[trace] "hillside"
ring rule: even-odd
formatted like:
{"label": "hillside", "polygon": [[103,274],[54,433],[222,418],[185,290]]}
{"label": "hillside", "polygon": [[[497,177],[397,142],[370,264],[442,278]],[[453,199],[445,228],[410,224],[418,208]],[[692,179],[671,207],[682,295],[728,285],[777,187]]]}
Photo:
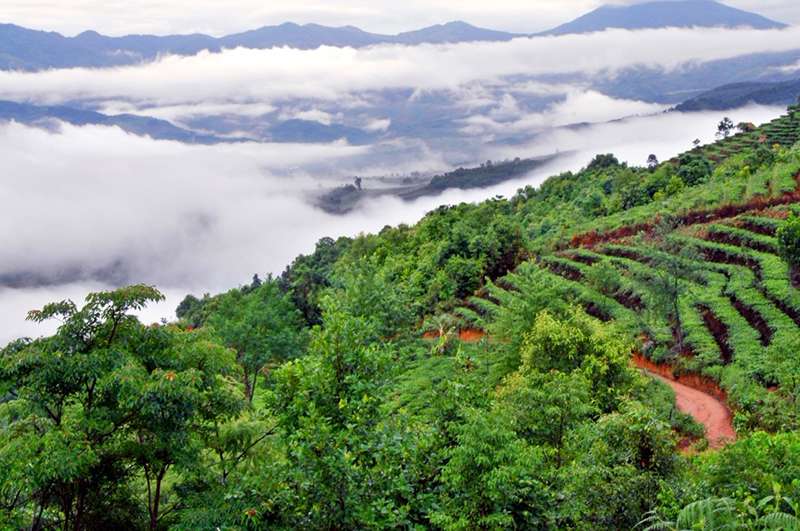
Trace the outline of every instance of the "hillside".
{"label": "hillside", "polygon": [[178,322],[145,326],[132,313],[164,297],[153,287],[140,285],[90,295],[84,303],[55,302],[29,314],[34,323],[56,318],[61,324],[54,336],[11,343],[0,355],[0,526],[5,527],[114,529],[134,526],[152,529],[358,529],[373,528],[466,529],[796,529],[800,465],[800,359],[800,105],[774,121],[644,168],[621,163],[611,154],[597,155],[584,169],[551,177],[538,188],[524,187],[513,198],[439,207],[413,226],[384,227],[379,233],[321,240],[312,254],[297,257],[279,278],[258,278],[220,295],[187,296],[177,309]]}
{"label": "hillside", "polygon": [[669,0],[639,3],[631,5],[611,5],[603,6],[574,20],[543,33],[545,35],[559,35],[588,33],[615,28],[633,30],[672,27],[725,27],[729,28],[746,27],[757,29],[778,29],[786,27],[785,24],[768,19],[760,15],[733,8],[712,0]]}
{"label": "hillside", "polygon": [[355,209],[362,200],[384,196],[394,196],[409,202],[422,197],[439,195],[447,190],[454,189],[464,190],[490,187],[512,180],[522,178],[536,169],[541,168],[558,157],[559,155],[550,156],[528,159],[518,159],[494,162],[490,161],[473,168],[461,168],[429,178],[409,177],[403,178],[402,182],[387,186],[380,183],[379,187],[372,186],[375,179],[359,180],[359,185],[346,185],[327,191],[316,199],[316,204],[327,212],[335,214],[344,214]]}
{"label": "hillside", "polygon": [[676,106],[676,110],[686,112],[710,110],[728,110],[744,106],[752,103],[764,105],[773,105],[784,106],[797,102],[800,95],[800,79],[781,82],[748,82],[725,85],[703,93]]}

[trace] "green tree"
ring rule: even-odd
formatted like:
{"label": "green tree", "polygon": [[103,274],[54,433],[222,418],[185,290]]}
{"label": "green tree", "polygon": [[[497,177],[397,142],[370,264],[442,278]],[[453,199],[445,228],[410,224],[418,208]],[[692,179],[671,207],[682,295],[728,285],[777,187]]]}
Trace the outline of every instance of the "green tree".
{"label": "green tree", "polygon": [[592,403],[602,411],[610,411],[616,408],[621,397],[632,386],[633,376],[628,366],[631,349],[629,342],[613,330],[606,329],[598,322],[579,310],[572,310],[565,318],[556,318],[546,310],[538,315],[530,332],[526,334],[521,353],[521,369],[524,373],[558,371],[568,373],[579,371],[590,384]]}
{"label": "green tree", "polygon": [[[314,330],[308,356],[285,364],[275,375],[276,384],[271,404],[278,418],[286,446],[286,458],[290,466],[288,481],[295,495],[291,502],[287,524],[294,527],[333,529],[349,529],[363,527],[378,516],[371,509],[374,499],[386,496],[388,491],[381,492],[381,485],[373,483],[381,476],[374,469],[379,466],[377,462],[381,438],[378,430],[380,393],[386,379],[389,358],[388,352],[377,343],[378,333],[375,322],[361,316],[350,316],[338,306],[339,300],[330,298],[323,303],[323,327]],[[392,509],[386,508],[389,514],[384,516],[391,519]]]}
{"label": "green tree", "polygon": [[792,213],[778,228],[776,235],[781,255],[792,268],[796,269],[800,268],[800,217]]}
{"label": "green tree", "polygon": [[504,529],[545,527],[544,516],[550,502],[548,490],[541,476],[544,468],[544,453],[541,448],[530,445],[518,437],[505,418],[487,414],[482,411],[475,410],[467,412],[465,421],[455,429],[457,445],[447,452],[449,459],[441,474],[441,480],[445,490],[441,498],[441,507],[433,512],[430,519],[436,526],[446,529]]}
{"label": "green tree", "polygon": [[[201,450],[196,436],[202,426],[213,420],[236,415],[242,404],[232,382],[235,366],[231,351],[212,342],[206,334],[163,327],[144,327],[130,312],[142,309],[147,303],[164,299],[156,289],[146,286],[133,286],[113,291],[90,294],[80,309],[71,300],[46,305],[42,310],[31,312],[28,319],[38,322],[57,317],[63,322],[54,336],[30,342],[16,343],[3,350],[0,379],[8,394],[0,408],[3,440],[0,467],[8,469],[10,480],[23,479],[16,493],[17,511],[30,516],[29,528],[38,529],[55,526],[68,530],[128,527],[132,525],[155,529],[162,523],[165,478],[172,468],[193,467]],[[0,478],[0,493],[9,486]]]}
{"label": "green tree", "polygon": [[730,118],[726,117],[718,123],[717,132],[717,137],[723,139],[728,138],[735,127],[733,122]]}
{"label": "green tree", "polygon": [[546,373],[520,371],[508,377],[498,392],[499,408],[515,419],[516,433],[531,444],[548,446],[553,449],[555,465],[559,469],[564,461],[567,434],[598,411],[592,404],[590,384],[583,375],[577,372],[569,374],[557,371]]}
{"label": "green tree", "polygon": [[699,254],[693,247],[684,245],[670,237],[680,225],[679,221],[669,216],[665,216],[659,219],[646,243],[658,251],[651,256],[651,265],[656,273],[648,281],[648,308],[666,318],[673,326],[677,352],[682,352],[684,348],[683,316],[681,312],[680,299],[689,291],[697,273],[697,262],[700,258]]}
{"label": "green tree", "polygon": [[259,375],[271,365],[276,365],[299,354],[303,341],[300,315],[287,295],[283,294],[275,281],[269,279],[247,293],[240,289],[235,289],[218,297],[207,320],[207,325],[211,327],[223,343],[236,351],[238,362],[242,369],[245,396],[251,404],[256,394]]}

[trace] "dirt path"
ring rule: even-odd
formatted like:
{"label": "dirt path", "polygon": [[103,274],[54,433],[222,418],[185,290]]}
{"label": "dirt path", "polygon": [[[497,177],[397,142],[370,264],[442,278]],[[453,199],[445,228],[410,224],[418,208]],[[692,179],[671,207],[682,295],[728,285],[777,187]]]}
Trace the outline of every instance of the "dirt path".
{"label": "dirt path", "polygon": [[705,427],[710,449],[719,449],[736,440],[736,435],[732,423],[732,414],[726,405],[715,397],[663,376],[644,369],[646,374],[667,384],[674,390],[676,397],[676,405],[679,410],[690,415]]}

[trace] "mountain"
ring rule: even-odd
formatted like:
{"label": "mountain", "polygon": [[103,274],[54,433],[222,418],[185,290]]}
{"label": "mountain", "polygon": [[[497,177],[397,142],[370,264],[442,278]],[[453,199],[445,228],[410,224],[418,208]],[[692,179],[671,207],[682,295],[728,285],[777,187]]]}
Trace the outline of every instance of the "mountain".
{"label": "mountain", "polygon": [[682,103],[675,108],[679,111],[727,110],[737,108],[752,103],[767,105],[778,105],[782,106],[796,103],[800,94],[800,79],[782,82],[745,82],[725,85],[703,93]]}
{"label": "mountain", "polygon": [[524,36],[519,34],[514,34],[476,27],[464,22],[457,21],[433,26],[419,30],[402,33],[393,38],[393,42],[412,45],[426,43],[450,43],[483,41],[500,42],[508,41],[514,38]]}
{"label": "mountain", "polygon": [[0,69],[39,70],[49,68],[87,67],[102,67],[126,65],[152,60],[163,54],[192,55],[204,50],[216,52],[224,48],[243,47],[261,49],[284,46],[302,49],[314,49],[322,46],[353,47],[357,48],[379,44],[397,44],[450,43],[484,41],[507,41],[520,35],[479,28],[463,22],[452,22],[394,35],[385,35],[366,32],[353,26],[329,27],[316,24],[299,25],[292,23],[270,26],[217,38],[202,34],[162,36],[144,35],[131,35],[120,37],[105,36],[91,30],[74,37],[66,37],[58,33],[33,30],[10,24],[0,24]]}
{"label": "mountain", "polygon": [[150,117],[129,114],[109,115],[91,111],[64,106],[43,106],[7,101],[0,101],[0,121],[6,121],[13,120],[24,124],[35,125],[45,124],[51,120],[58,120],[78,126],[87,125],[93,125],[116,126],[132,134],[149,136],[159,140],[168,140],[198,144],[210,144],[241,141],[199,134],[189,130],[183,129],[167,121]]}
{"label": "mountain", "polygon": [[541,35],[559,35],[595,32],[613,28],[630,29],[628,30],[673,27],[724,27],[728,28],[747,27],[758,29],[777,29],[786,27],[785,24],[768,19],[760,15],[730,7],[712,0],[662,0],[658,1],[622,6],[606,5],[576,19],[546,32]]}
{"label": "mountain", "polygon": [[353,26],[337,27],[330,27],[314,24],[299,25],[294,23],[285,23],[277,26],[267,26],[254,30],[227,36],[218,40],[218,44],[226,48],[243,47],[261,49],[284,46],[301,49],[313,49],[324,45],[340,47],[362,47],[390,41],[391,37],[382,35],[369,33]]}

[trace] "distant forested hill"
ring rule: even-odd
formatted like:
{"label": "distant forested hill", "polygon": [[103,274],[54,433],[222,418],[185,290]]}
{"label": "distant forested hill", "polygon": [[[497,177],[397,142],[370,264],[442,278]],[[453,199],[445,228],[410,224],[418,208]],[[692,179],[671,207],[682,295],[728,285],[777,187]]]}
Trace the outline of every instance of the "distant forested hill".
{"label": "distant forested hill", "polygon": [[782,82],[748,82],[725,85],[699,95],[677,106],[676,110],[683,111],[724,110],[737,108],[750,103],[766,105],[786,105],[797,102],[800,92],[800,79]]}

